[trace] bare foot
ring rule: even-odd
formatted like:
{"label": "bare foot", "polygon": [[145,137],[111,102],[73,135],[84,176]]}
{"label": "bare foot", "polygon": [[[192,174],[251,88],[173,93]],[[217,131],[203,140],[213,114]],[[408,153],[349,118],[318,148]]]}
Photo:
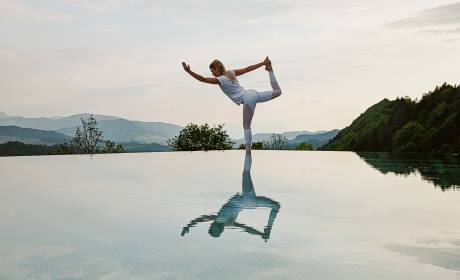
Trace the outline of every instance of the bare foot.
{"label": "bare foot", "polygon": [[272,68],[271,61],[265,66],[265,70],[268,71],[272,71],[273,69]]}

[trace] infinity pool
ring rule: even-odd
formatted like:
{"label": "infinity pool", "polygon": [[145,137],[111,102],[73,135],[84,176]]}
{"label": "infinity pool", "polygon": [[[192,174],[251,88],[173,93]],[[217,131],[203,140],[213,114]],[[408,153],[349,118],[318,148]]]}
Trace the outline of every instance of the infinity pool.
{"label": "infinity pool", "polygon": [[460,279],[460,162],[455,159],[407,158],[381,154],[362,154],[340,152],[253,151],[251,171],[243,171],[245,156],[243,151],[185,152],[55,156],[11,157],[0,158],[1,181],[0,186],[0,279],[367,279]]}

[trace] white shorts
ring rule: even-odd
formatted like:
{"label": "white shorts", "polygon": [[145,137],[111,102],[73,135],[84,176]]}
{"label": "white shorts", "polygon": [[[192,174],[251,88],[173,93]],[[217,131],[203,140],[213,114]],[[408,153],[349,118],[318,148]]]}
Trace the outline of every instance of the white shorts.
{"label": "white shorts", "polygon": [[273,91],[265,91],[259,92],[253,89],[246,89],[241,92],[242,94],[242,104],[247,105],[254,111],[255,111],[256,105],[258,103],[264,102],[272,99],[272,95]]}

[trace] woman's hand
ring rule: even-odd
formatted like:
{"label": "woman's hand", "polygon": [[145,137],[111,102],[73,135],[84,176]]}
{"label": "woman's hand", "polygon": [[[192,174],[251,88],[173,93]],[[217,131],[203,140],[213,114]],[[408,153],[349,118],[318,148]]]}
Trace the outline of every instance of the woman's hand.
{"label": "woman's hand", "polygon": [[267,56],[263,62],[263,66],[264,65],[266,66],[271,65],[271,61],[268,56]]}
{"label": "woman's hand", "polygon": [[190,71],[190,67],[188,64],[187,66],[185,62],[182,62],[182,65],[185,71],[188,72]]}
{"label": "woman's hand", "polygon": [[213,84],[219,84],[218,79],[213,77],[206,78],[196,73],[191,70],[189,65],[188,65],[184,62],[182,62],[182,65],[185,71],[190,74],[193,78],[197,79],[198,81]]}

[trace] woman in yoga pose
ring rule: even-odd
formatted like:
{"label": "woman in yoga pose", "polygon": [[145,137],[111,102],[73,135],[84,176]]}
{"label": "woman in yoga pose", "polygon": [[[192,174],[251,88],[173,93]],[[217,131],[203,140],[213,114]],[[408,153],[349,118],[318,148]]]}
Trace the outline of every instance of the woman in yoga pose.
{"label": "woman in yoga pose", "polygon": [[[183,62],[182,63],[184,70],[199,81],[212,84],[218,84],[222,90],[235,104],[239,105],[243,104],[243,124],[246,149],[246,154],[250,156],[251,152],[252,138],[251,123],[256,106],[257,103],[264,102],[271,100],[281,95],[281,90],[275,78],[270,60],[267,55],[264,61],[241,69],[230,70],[226,70],[223,64],[218,60],[213,60],[209,67],[214,77],[204,77],[190,70],[190,66]],[[272,90],[266,91],[257,91],[253,89],[245,89],[241,87],[236,76],[242,75],[254,70],[264,65],[268,72]]]}

